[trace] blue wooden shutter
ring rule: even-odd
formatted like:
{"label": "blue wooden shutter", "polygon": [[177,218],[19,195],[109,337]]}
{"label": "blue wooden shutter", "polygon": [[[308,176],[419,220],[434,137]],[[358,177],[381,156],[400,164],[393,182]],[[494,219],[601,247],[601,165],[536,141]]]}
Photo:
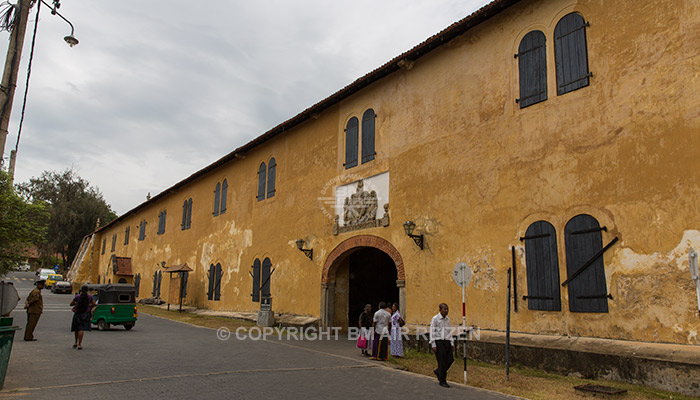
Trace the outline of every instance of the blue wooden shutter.
{"label": "blue wooden shutter", "polygon": [[[576,216],[569,221],[565,228],[565,239],[567,267],[567,274],[569,278],[596,255],[602,248],[602,229],[596,219],[590,215],[582,214]],[[608,312],[607,293],[604,265],[604,260],[601,255],[589,266],[577,276],[568,282],[569,308],[571,312]]]}
{"label": "blue wooden shutter", "polygon": [[158,283],[157,282],[157,271],[155,271],[153,276],[152,295],[152,297],[156,297],[157,291],[157,287]]}
{"label": "blue wooden shutter", "polygon": [[227,199],[227,194],[228,184],[226,179],[224,179],[222,186],[221,193],[220,214],[221,214],[225,213],[226,209]]}
{"label": "blue wooden shutter", "polygon": [[523,37],[520,43],[517,56],[519,61],[519,79],[520,97],[518,101],[520,109],[547,99],[546,64],[546,39],[544,33],[540,31],[531,31]]}
{"label": "blue wooden shutter", "polygon": [[215,287],[214,300],[216,301],[220,300],[221,283],[222,275],[222,267],[220,263],[217,263],[216,268],[216,278]]}
{"label": "blue wooden shutter", "polygon": [[276,162],[275,158],[271,158],[268,165],[267,193],[267,198],[273,197],[275,195],[276,177]]}
{"label": "blue wooden shutter", "polygon": [[362,124],[362,163],[365,163],[374,159],[375,157],[375,114],[373,109],[367,109],[363,115]]}
{"label": "blue wooden shutter", "polygon": [[266,166],[265,162],[260,164],[258,174],[258,184],[257,201],[261,201],[265,199],[266,181]]}
{"label": "blue wooden shutter", "polygon": [[187,289],[188,277],[189,271],[185,271],[180,273],[181,283],[181,292],[180,294],[181,298],[185,298],[187,293]]}
{"label": "blue wooden shutter", "polygon": [[359,123],[357,117],[352,117],[348,122],[346,126],[346,146],[345,169],[348,169],[352,167],[357,166],[358,150],[358,127]]}
{"label": "blue wooden shutter", "polygon": [[116,243],[117,239],[117,235],[115,234],[113,234],[112,244],[111,248],[111,252],[114,252],[115,250]]}
{"label": "blue wooden shutter", "polygon": [[162,227],[162,232],[160,233],[164,233],[165,232],[166,224],[167,214],[167,210],[165,210],[163,211],[162,220],[163,218]]}
{"label": "blue wooden shutter", "polygon": [[186,229],[187,223],[187,212],[188,206],[187,208],[188,203],[186,199],[183,204],[182,220],[181,225],[181,229],[184,230]]}
{"label": "blue wooden shutter", "polygon": [[270,274],[272,265],[269,258],[265,258],[262,264],[261,273],[261,297],[270,297],[270,282],[271,278]]}
{"label": "blue wooden shutter", "polygon": [[157,292],[157,297],[160,297],[161,293],[162,274],[162,272],[160,271],[158,271],[158,275]]}
{"label": "blue wooden shutter", "polygon": [[187,223],[186,227],[188,230],[191,226],[192,210],[192,198],[190,198],[188,199],[187,208]]}
{"label": "blue wooden shutter", "polygon": [[208,300],[213,300],[214,287],[215,277],[215,268],[213,264],[211,264],[208,271],[208,287],[207,296]]}
{"label": "blue wooden shutter", "polygon": [[555,56],[557,80],[557,93],[560,95],[589,85],[589,76],[586,35],[585,28],[586,24],[582,16],[576,13],[572,13],[563,17],[558,23],[555,28],[554,34],[555,38]]}
{"label": "blue wooden shutter", "polygon": [[253,266],[253,275],[252,292],[251,296],[253,302],[260,302],[260,286],[261,280],[260,282],[261,276],[260,277],[261,269],[261,264],[259,259],[255,259]]}
{"label": "blue wooden shutter", "polygon": [[553,226],[545,221],[537,221],[529,226],[523,239],[525,243],[528,309],[537,310],[561,311],[558,258],[556,232]]}
{"label": "blue wooden shutter", "polygon": [[140,273],[138,275],[137,273],[134,279],[135,294],[136,295],[134,296],[139,297],[140,283],[141,278]]}
{"label": "blue wooden shutter", "polygon": [[220,201],[221,191],[221,187],[220,183],[217,182],[214,194],[214,208],[213,213],[214,217],[219,215]]}
{"label": "blue wooden shutter", "polygon": [[128,245],[129,241],[129,238],[130,228],[128,225],[125,229],[124,244],[124,245]]}

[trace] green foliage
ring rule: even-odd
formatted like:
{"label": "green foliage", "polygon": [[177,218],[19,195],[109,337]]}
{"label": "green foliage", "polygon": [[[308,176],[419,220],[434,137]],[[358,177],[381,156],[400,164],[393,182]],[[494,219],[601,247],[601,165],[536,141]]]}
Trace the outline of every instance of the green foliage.
{"label": "green foliage", "polygon": [[11,179],[7,173],[0,171],[0,274],[5,274],[25,258],[26,251],[35,244],[43,241],[47,232],[49,214],[44,204],[40,201],[32,203],[24,199],[14,190]]}
{"label": "green foliage", "polygon": [[78,176],[71,168],[62,172],[46,171],[38,178],[32,178],[28,183],[24,183],[18,186],[26,198],[45,202],[50,214],[50,218],[48,226],[47,239],[39,248],[43,255],[61,254],[63,260],[62,266],[70,266],[78,250],[83,237],[96,230],[98,219],[103,226],[118,217],[104,199],[99,189],[91,186],[89,182]]}

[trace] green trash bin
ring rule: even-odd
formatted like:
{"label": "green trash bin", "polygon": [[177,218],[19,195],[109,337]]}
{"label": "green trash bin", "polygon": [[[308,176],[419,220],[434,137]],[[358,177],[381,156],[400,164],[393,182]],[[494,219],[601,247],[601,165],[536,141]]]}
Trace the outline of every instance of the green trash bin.
{"label": "green trash bin", "polygon": [[4,383],[10,357],[15,331],[20,330],[19,326],[9,326],[12,322],[12,317],[4,317],[0,322],[0,389],[4,388]]}

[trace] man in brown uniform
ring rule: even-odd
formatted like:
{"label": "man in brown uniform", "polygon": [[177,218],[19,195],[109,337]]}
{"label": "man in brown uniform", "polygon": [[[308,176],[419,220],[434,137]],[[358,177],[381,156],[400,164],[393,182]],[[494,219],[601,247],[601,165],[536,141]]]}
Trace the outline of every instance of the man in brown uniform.
{"label": "man in brown uniform", "polygon": [[24,339],[26,341],[37,341],[33,336],[34,330],[43,311],[43,300],[41,292],[45,285],[45,280],[40,280],[36,282],[36,288],[31,291],[26,300],[25,305],[27,312],[27,322]]}

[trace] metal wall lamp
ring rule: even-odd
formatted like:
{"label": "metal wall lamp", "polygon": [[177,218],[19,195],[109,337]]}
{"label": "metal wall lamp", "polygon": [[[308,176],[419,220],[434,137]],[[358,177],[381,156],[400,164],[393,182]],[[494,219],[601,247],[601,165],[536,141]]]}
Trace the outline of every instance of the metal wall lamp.
{"label": "metal wall lamp", "polygon": [[302,251],[310,260],[313,260],[313,249],[304,249],[305,244],[306,244],[304,239],[300,239],[296,240],[296,243],[298,250]]}
{"label": "metal wall lamp", "polygon": [[403,223],[404,230],[407,236],[413,239],[416,244],[422,251],[424,248],[424,236],[423,234],[417,235],[413,235],[413,232],[416,226],[416,224],[412,221],[407,221]]}
{"label": "metal wall lamp", "polygon": [[79,43],[78,39],[74,35],[74,28],[73,24],[57,11],[60,7],[60,0],[53,0],[53,7],[48,4],[44,0],[40,0],[42,3],[51,8],[51,14],[57,15],[71,26],[71,31],[70,35],[64,37],[64,41],[72,47]]}

